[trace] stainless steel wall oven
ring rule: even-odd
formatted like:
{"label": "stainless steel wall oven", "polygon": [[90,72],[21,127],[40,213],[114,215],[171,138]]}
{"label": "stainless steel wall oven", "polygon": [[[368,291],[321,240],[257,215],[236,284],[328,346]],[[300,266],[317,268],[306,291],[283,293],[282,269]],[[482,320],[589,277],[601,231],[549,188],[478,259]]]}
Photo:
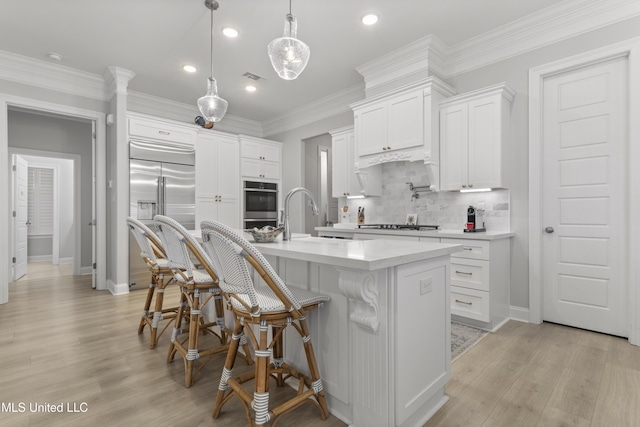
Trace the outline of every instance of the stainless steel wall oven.
{"label": "stainless steel wall oven", "polygon": [[243,197],[244,213],[243,218],[244,228],[260,228],[266,225],[277,226],[278,218],[278,185],[275,183],[252,181],[244,181],[243,190]]}

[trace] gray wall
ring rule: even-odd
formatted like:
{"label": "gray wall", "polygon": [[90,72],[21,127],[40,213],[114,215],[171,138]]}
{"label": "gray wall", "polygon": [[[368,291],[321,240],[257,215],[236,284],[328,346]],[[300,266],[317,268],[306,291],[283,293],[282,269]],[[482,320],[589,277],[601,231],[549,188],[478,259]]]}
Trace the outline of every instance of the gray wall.
{"label": "gray wall", "polygon": [[81,202],[81,250],[81,267],[91,267],[92,259],[92,229],[88,226],[92,216],[92,173],[91,169],[92,161],[92,128],[91,123],[56,117],[34,114],[21,111],[9,111],[8,118],[8,135],[9,147],[79,155],[80,161],[78,167],[80,168],[81,186],[80,198]]}

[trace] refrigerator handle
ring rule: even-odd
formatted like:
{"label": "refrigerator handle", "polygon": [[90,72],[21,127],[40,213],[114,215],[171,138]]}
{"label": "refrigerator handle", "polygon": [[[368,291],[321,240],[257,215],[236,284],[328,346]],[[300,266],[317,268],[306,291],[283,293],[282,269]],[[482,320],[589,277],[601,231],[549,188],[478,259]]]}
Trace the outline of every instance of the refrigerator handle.
{"label": "refrigerator handle", "polygon": [[165,177],[160,178],[162,179],[162,207],[163,215],[166,215],[166,182],[167,178]]}
{"label": "refrigerator handle", "polygon": [[156,187],[157,193],[157,198],[156,196],[157,204],[157,214],[161,215],[165,215],[164,214],[162,206],[162,177],[158,177],[157,180],[157,189]]}

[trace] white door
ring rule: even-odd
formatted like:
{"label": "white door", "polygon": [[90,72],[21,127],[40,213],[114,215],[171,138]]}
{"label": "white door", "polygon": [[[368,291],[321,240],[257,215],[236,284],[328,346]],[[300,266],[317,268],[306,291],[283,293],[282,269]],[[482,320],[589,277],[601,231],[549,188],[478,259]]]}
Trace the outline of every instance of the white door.
{"label": "white door", "polygon": [[15,259],[13,280],[16,280],[23,276],[27,273],[27,253],[28,231],[28,162],[21,156],[14,155],[15,174],[14,175],[14,214],[15,218],[14,225],[15,232],[14,249]]}
{"label": "white door", "polygon": [[542,256],[544,285],[543,320],[621,336],[628,336],[626,294],[628,296],[625,258],[627,214],[625,168],[628,145],[626,114],[627,98],[627,59],[621,57],[544,79],[543,119],[542,216]]}

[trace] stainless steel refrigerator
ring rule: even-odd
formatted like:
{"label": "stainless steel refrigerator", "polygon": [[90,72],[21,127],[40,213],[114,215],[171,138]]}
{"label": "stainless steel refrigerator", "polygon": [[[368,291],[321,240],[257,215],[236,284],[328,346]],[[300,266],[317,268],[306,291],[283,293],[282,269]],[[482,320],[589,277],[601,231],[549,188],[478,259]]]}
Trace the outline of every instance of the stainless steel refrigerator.
{"label": "stainless steel refrigerator", "polygon": [[[189,146],[146,141],[130,140],[130,215],[144,223],[155,231],[153,224],[153,219],[156,214],[165,215],[174,219],[188,229],[195,229],[195,149]],[[150,276],[147,268],[140,256],[140,250],[134,238],[130,234],[130,278],[129,282],[132,289],[148,288]]]}

